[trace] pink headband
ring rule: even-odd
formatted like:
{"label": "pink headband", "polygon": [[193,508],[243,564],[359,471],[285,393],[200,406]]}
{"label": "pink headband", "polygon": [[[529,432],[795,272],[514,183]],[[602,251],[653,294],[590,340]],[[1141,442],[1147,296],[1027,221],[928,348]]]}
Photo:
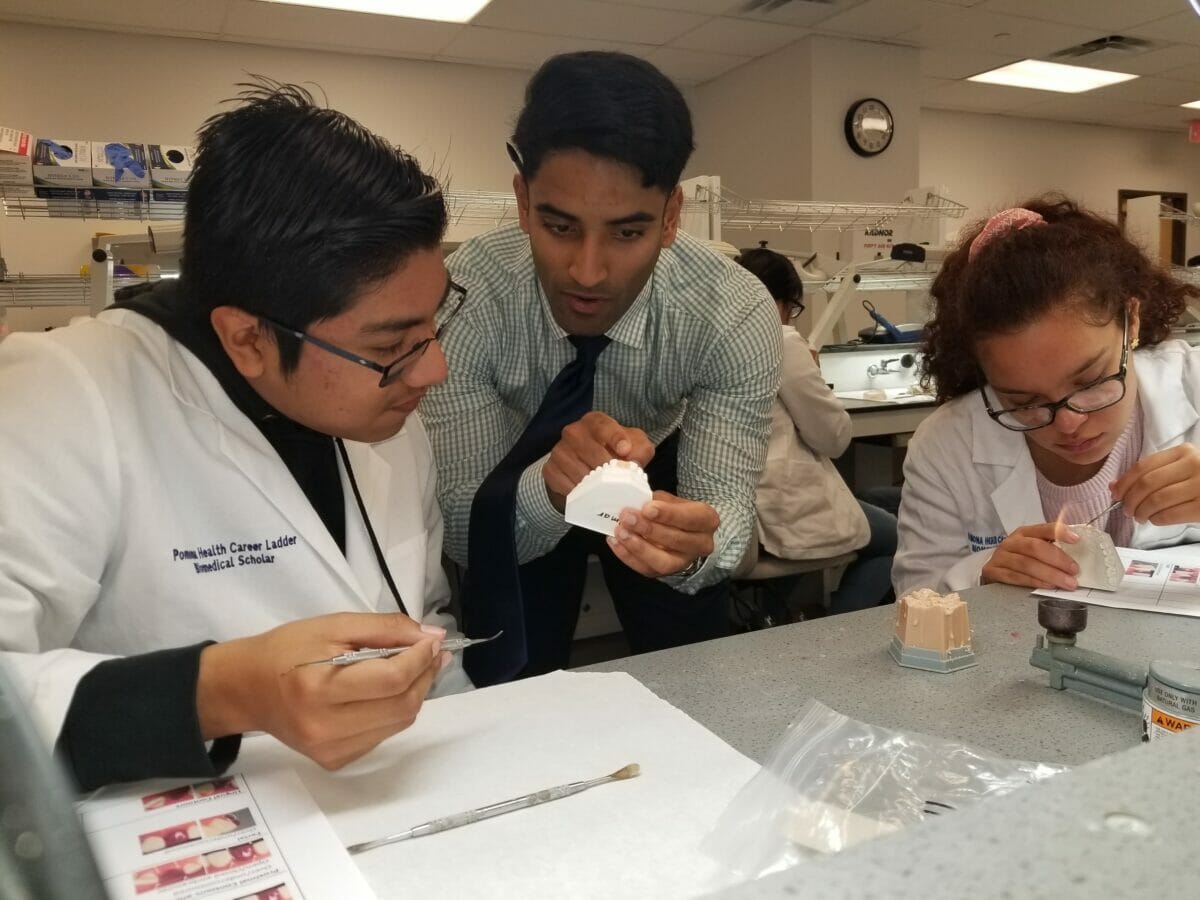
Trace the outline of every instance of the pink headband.
{"label": "pink headband", "polygon": [[997,213],[988,220],[981,231],[971,242],[968,253],[968,262],[973,261],[981,249],[999,237],[1011,231],[1017,231],[1025,228],[1047,224],[1044,218],[1039,214],[1024,208],[1010,208]]}

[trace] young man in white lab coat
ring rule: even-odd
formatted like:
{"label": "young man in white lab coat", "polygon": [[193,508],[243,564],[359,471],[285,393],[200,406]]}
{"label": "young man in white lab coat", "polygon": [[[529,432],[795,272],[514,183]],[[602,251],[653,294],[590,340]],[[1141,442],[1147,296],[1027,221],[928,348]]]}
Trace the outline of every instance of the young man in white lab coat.
{"label": "young man in white lab coat", "polygon": [[[439,248],[447,217],[438,185],[411,158],[339,113],[318,108],[301,88],[265,84],[246,91],[240,107],[210,118],[202,128],[187,208],[181,277],[83,322],[42,335],[11,335],[0,346],[0,453],[8,473],[0,484],[0,649],[29,696],[36,718],[83,788],[152,776],[198,776],[219,773],[235,759],[242,731],[264,730],[328,768],[344,765],[410,724],[435,680],[449,690],[470,684],[439,646],[452,621],[442,610],[449,593],[440,567],[441,527],[429,446],[414,409],[427,388],[447,375],[434,329],[434,314],[451,316],[464,296],[448,279]],[[297,666],[361,646],[407,646],[408,653],[348,666]]]}

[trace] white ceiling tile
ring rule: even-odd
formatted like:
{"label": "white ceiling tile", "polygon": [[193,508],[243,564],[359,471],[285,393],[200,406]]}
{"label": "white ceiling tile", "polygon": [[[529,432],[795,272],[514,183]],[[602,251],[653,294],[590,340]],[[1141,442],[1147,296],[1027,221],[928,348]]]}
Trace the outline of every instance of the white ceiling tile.
{"label": "white ceiling tile", "polygon": [[1130,101],[1166,106],[1175,106],[1194,100],[1200,92],[1200,85],[1195,85],[1182,81],[1176,81],[1152,77],[1144,77],[1091,91],[1086,94],[1103,100]]}
{"label": "white ceiling tile", "polygon": [[570,37],[535,34],[488,28],[472,24],[464,29],[435,56],[439,60],[501,65],[531,70],[535,69],[548,57],[561,53],[589,50],[614,50],[637,54],[646,52],[648,47]]}
{"label": "white ceiling tile", "polygon": [[1072,95],[1058,97],[1033,104],[1022,111],[1023,115],[1067,121],[1102,123],[1119,123],[1134,115],[1146,113],[1152,109],[1149,105],[1135,102],[1107,100]]}
{"label": "white ceiling tile", "polygon": [[735,15],[745,4],[746,0],[607,0],[613,4],[645,7],[688,12],[709,15]]}
{"label": "white ceiling tile", "polygon": [[[131,0],[107,7],[94,0],[0,0],[0,18],[114,31],[215,38],[241,43],[309,47],[334,51],[443,60],[531,69],[552,54],[587,49],[611,49],[643,54],[681,84],[701,83],[798,39],[808,31],[914,44],[920,48],[924,106],[1019,114],[1041,103],[1038,115],[1085,121],[1139,121],[1144,128],[1177,128],[1200,113],[1172,106],[1180,100],[1200,100],[1200,20],[1184,7],[1185,0],[837,0],[833,3],[796,2],[769,13],[745,11],[746,0],[496,0],[469,26],[292,7],[246,0]],[[960,82],[965,77],[1026,57],[1043,57],[1058,50],[1117,32],[1157,42],[1157,49],[1131,54],[1103,51],[1076,62],[1150,77],[1077,97]]]}
{"label": "white ceiling tile", "polygon": [[818,30],[871,39],[890,38],[910,30],[921,21],[921,16],[936,11],[936,5],[925,0],[866,0],[866,2],[821,21]]}
{"label": "white ceiling tile", "polygon": [[806,29],[785,25],[722,17],[716,17],[671,42],[669,46],[683,49],[714,52],[751,57],[764,55],[788,45],[810,33]]}
{"label": "white ceiling tile", "polygon": [[[769,12],[747,11],[735,13],[742,17],[806,27],[810,27],[863,3],[866,0],[834,0],[834,3],[814,2],[802,2],[790,3]],[[739,7],[744,10],[747,3],[743,0]]]}
{"label": "white ceiling tile", "polygon": [[1174,13],[1180,8],[1180,0],[986,0],[976,7],[981,11],[1020,16],[1052,22],[1090,27],[1108,32],[1115,32]]}
{"label": "white ceiling tile", "polygon": [[1139,25],[1129,30],[1129,34],[1142,37],[1157,38],[1168,41],[1193,45],[1200,45],[1200,16],[1190,10],[1176,13],[1150,23]]}
{"label": "white ceiling tile", "polygon": [[232,0],[222,37],[244,42],[251,41],[268,45],[314,47],[410,57],[431,57],[466,26],[455,24],[386,16],[357,14],[332,10],[291,6],[250,0]]}
{"label": "white ceiling tile", "polygon": [[104,4],[79,0],[0,0],[0,17],[23,21],[120,31],[144,32],[177,35],[198,35],[215,36],[220,30],[229,0],[131,0],[117,4]]}
{"label": "white ceiling tile", "polygon": [[1141,52],[1101,51],[1071,60],[1073,64],[1140,75],[1159,75],[1173,69],[1190,65],[1200,65],[1200,46],[1177,44]]}
{"label": "white ceiling tile", "polygon": [[961,81],[956,81],[927,91],[923,96],[922,105],[935,107],[990,112],[1019,110],[1045,100],[1053,94],[1048,92]]}
{"label": "white ceiling tile", "polygon": [[474,19],[472,24],[518,31],[655,45],[664,44],[704,23],[710,16],[588,0],[495,0]]}
{"label": "white ceiling tile", "polygon": [[1191,82],[1196,86],[1198,92],[1200,92],[1200,62],[1191,65],[1169,70],[1159,73],[1158,77],[1175,80]]}
{"label": "white ceiling tile", "polygon": [[690,85],[703,83],[749,61],[751,57],[746,57],[695,51],[669,47],[659,47],[648,52],[645,57],[672,79],[682,84]]}
{"label": "white ceiling tile", "polygon": [[919,54],[922,75],[943,79],[961,79],[1017,61],[1021,57],[1000,55],[948,46],[922,49]]}
{"label": "white ceiling tile", "polygon": [[937,11],[922,14],[920,23],[912,30],[899,35],[900,39],[923,47],[952,46],[962,49],[978,49],[1000,54],[1037,58],[1103,35],[1094,29],[1043,22],[1011,16],[940,6]]}

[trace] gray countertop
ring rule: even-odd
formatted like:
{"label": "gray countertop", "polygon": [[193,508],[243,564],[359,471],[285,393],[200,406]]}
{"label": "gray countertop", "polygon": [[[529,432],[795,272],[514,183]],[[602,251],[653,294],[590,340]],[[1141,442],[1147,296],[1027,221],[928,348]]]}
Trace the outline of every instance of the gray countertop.
{"label": "gray countertop", "polygon": [[[591,671],[626,671],[747,755],[761,763],[806,699],[814,698],[847,715],[871,723],[959,740],[1002,756],[1075,765],[1107,757],[1051,781],[727,891],[733,897],[997,897],[1196,896],[1190,868],[1200,844],[1194,825],[1200,794],[1200,733],[1141,746],[1139,715],[1081,695],[1048,688],[1046,673],[1028,664],[1037,633],[1036,599],[1023,589],[991,585],[966,592],[979,666],[946,675],[899,668],[887,653],[894,612],[889,606],[591,666]],[[1079,646],[1137,661],[1159,658],[1200,661],[1200,619],[1093,607]]]}
{"label": "gray countertop", "polygon": [[[1046,673],[1028,664],[1037,633],[1036,600],[1024,589],[993,585],[966,592],[978,666],[945,675],[898,667],[887,653],[894,613],[893,606],[810,621],[596,665],[594,671],[626,671],[751,758],[761,763],[806,699],[813,698],[849,716],[878,725],[911,730],[962,741],[1000,755],[1038,761],[1076,764],[1133,746],[1141,740],[1138,715],[1069,691],[1049,689]],[[1093,650],[1143,662],[1153,658],[1200,659],[1200,619],[1094,607],[1078,644]]]}

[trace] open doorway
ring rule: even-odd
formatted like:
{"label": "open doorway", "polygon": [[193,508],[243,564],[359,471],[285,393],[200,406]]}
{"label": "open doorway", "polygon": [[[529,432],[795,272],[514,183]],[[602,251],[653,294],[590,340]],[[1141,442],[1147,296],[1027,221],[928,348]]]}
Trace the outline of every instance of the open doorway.
{"label": "open doorway", "polygon": [[1151,257],[1165,266],[1184,266],[1186,256],[1186,225],[1184,221],[1165,218],[1160,215],[1162,206],[1167,206],[1185,215],[1188,208],[1187,193],[1119,189],[1118,194],[1118,224],[1123,234],[1142,246]]}

